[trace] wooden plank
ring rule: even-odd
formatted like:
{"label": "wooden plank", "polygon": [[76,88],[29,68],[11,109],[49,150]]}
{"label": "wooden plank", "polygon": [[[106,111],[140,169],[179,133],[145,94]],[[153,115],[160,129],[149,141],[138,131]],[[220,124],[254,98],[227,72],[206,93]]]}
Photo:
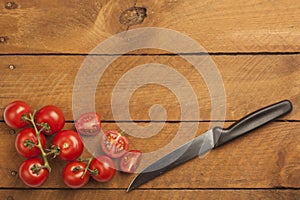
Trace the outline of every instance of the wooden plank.
{"label": "wooden plank", "polygon": [[[130,29],[149,27],[169,28],[187,35],[195,40],[210,52],[299,52],[300,48],[300,24],[299,0],[260,1],[248,0],[197,1],[190,0],[182,1],[158,1],[138,0],[137,5],[147,8],[147,17],[142,24],[130,27]],[[133,6],[134,0],[117,0],[113,1],[103,0],[96,0],[91,2],[75,1],[55,1],[37,0],[16,2],[15,9],[7,9],[5,5],[6,1],[0,0],[0,25],[1,29],[0,34],[3,39],[0,45],[0,53],[87,53],[100,43],[111,36],[126,30],[127,26],[120,24],[119,17],[123,11]],[[157,35],[152,39],[158,39]]]}
{"label": "wooden plank", "polygon": [[[192,65],[179,56],[124,56],[120,57],[110,65],[103,74],[97,86],[95,102],[96,109],[102,116],[102,120],[129,120],[121,116],[113,116],[111,103],[113,93],[115,98],[124,98],[124,94],[113,92],[119,80],[127,73],[134,73],[130,71],[143,64],[158,63],[168,66],[177,71],[193,86],[179,84],[175,75],[170,74],[166,77],[158,73],[153,74],[166,81],[169,85],[179,87],[179,93],[175,93],[168,88],[154,84],[147,84],[139,88],[135,88],[136,79],[141,80],[144,73],[135,78],[118,85],[124,92],[131,88],[136,89],[127,104],[126,99],[116,106],[121,113],[125,112],[128,104],[132,120],[150,120],[149,109],[155,104],[159,104],[166,109],[168,121],[181,121],[181,105],[176,95],[190,89],[194,91],[200,111],[200,118],[193,118],[191,113],[186,113],[189,117],[183,120],[224,120],[211,114],[213,110],[222,110],[226,105],[226,120],[236,120],[249,113],[262,107],[284,99],[290,99],[294,106],[293,112],[281,119],[294,120],[300,120],[300,80],[300,55],[276,55],[262,56],[244,55],[242,56],[212,56],[222,77],[226,95],[226,104],[219,103],[217,107],[212,107],[211,101],[224,98],[218,94],[212,98],[205,81]],[[3,119],[2,113],[5,106],[13,100],[20,99],[28,102],[35,110],[47,104],[53,104],[61,108],[65,114],[67,120],[73,120],[72,107],[72,93],[76,75],[82,63],[86,57],[82,56],[3,56],[0,61],[0,119]],[[158,116],[153,116],[152,120],[165,120],[160,111]],[[94,85],[90,84],[83,86],[85,91]],[[9,67],[10,63],[16,67],[12,71]],[[217,81],[214,85],[223,84]],[[214,80],[214,76],[207,79]],[[105,58],[96,56],[97,59]],[[82,95],[85,99],[87,95]],[[183,97],[190,98],[188,95]]]}
{"label": "wooden plank", "polygon": [[285,199],[293,200],[297,200],[300,196],[300,192],[296,190],[269,190],[266,189],[262,190],[139,190],[128,193],[124,191],[114,190],[48,190],[0,190],[0,196],[3,199],[12,199],[17,200],[25,198],[26,199],[56,199],[75,200],[84,199],[95,200],[100,198],[107,199],[119,199],[121,196],[121,199],[170,199],[170,193],[172,193],[172,199],[222,199],[226,200],[243,199],[270,199],[287,200]]}
{"label": "wooden plank", "polygon": [[[141,186],[141,188],[148,189],[163,189],[167,188],[174,189],[183,189],[192,188],[196,189],[205,188],[209,189],[214,188],[300,188],[300,143],[297,131],[300,127],[300,123],[294,122],[274,122],[250,134],[244,136],[230,143],[212,151],[204,157],[194,159]],[[188,139],[191,129],[187,126],[192,123],[166,123],[161,130],[151,137],[147,138],[140,137],[144,134],[142,131],[140,136],[132,136],[135,124],[129,124],[133,128],[127,131],[130,144],[130,149],[139,149],[144,152],[144,159],[143,164],[161,157],[164,152],[158,150],[163,149],[168,150],[167,145],[171,144],[173,149]],[[0,184],[0,188],[25,188],[24,184],[19,179],[17,174],[18,168],[24,159],[17,155],[14,145],[14,140],[16,136],[9,134],[10,130],[4,123],[0,123],[0,176],[2,180]],[[90,181],[84,188],[108,188],[125,190],[135,175],[129,175],[116,173],[115,177],[109,183],[98,183],[94,181]],[[52,171],[48,180],[41,188],[66,188],[61,178],[61,173],[65,162],[54,159],[50,162],[52,167]],[[96,138],[90,138],[90,140],[85,140],[89,150],[96,151],[101,148],[99,146],[100,141]],[[202,134],[209,126],[208,122],[199,123],[197,135]],[[113,129],[117,129],[119,125],[112,123],[103,123],[103,130]],[[183,127],[184,135],[179,136],[178,130],[179,126]],[[73,124],[67,124],[65,129],[73,128]],[[84,155],[84,158],[89,154],[87,150]],[[149,124],[141,123],[140,126],[145,126]],[[154,155],[154,158],[148,156]],[[149,154],[154,152],[157,154]]]}

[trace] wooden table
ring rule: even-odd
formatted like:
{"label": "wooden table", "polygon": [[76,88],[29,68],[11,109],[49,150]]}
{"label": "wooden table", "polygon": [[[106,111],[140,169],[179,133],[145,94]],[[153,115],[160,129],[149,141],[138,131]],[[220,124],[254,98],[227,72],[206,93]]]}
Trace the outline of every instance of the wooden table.
{"label": "wooden table", "polygon": [[[182,58],[182,55],[203,56],[203,52],[184,52],[180,55],[155,49],[142,49],[119,56],[104,73],[98,85],[95,100],[96,110],[102,115],[103,130],[118,129],[118,123],[126,119],[115,119],[112,113],[111,100],[114,87],[124,74],[139,65],[156,62],[169,66],[176,70],[189,81],[196,96],[201,115],[199,119],[181,120],[180,103],[170,89],[156,84],[147,84],[135,90],[130,99],[129,105],[131,117],[135,122],[125,121],[135,127],[136,123],[141,126],[146,126],[152,123],[163,123],[163,128],[155,136],[145,139],[128,135],[132,148],[140,149],[145,153],[154,151],[165,146],[174,138],[179,126],[188,123],[199,123],[198,135],[202,133],[214,122],[225,122],[224,126],[228,126],[248,113],[267,105],[285,99],[290,99],[294,107],[291,113],[260,129],[211,152],[202,159],[196,158],[127,194],[126,189],[135,175],[126,175],[119,173],[109,183],[98,183],[92,180],[84,188],[76,190],[68,189],[62,181],[61,172],[65,162],[56,160],[51,161],[53,170],[45,185],[36,189],[30,189],[23,184],[18,177],[18,167],[24,159],[17,155],[14,145],[16,134],[5,125],[2,114],[5,107],[11,101],[20,99],[29,103],[35,110],[52,103],[62,109],[66,117],[66,129],[73,129],[72,100],[73,88],[76,75],[83,61],[90,56],[100,57],[109,55],[89,55],[92,49],[111,36],[126,31],[128,25],[120,24],[119,19],[120,14],[134,5],[134,0],[55,1],[43,0],[22,1],[18,0],[12,2],[0,0],[0,7],[0,160],[0,199],[167,199],[300,199],[300,141],[299,137],[300,123],[300,2],[296,0],[259,1],[253,0],[196,1],[192,0],[168,0],[156,1],[138,0],[136,7],[145,7],[148,15],[141,24],[130,26],[129,30],[145,27],[156,27],[172,29],[188,36],[203,46],[210,55],[221,75],[226,93],[226,103],[217,108],[226,107],[225,119],[211,118],[212,99],[203,78],[195,72],[195,67]],[[165,108],[167,116],[166,123],[158,117],[150,121],[149,110],[153,104],[159,104]],[[152,35],[151,40],[156,41],[158,36]],[[124,88],[133,86],[128,83]]]}

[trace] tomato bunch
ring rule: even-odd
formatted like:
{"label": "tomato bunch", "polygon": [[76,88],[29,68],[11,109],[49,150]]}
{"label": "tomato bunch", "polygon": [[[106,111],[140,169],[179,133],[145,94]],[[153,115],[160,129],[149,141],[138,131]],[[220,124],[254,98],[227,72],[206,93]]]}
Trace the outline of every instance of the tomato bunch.
{"label": "tomato bunch", "polygon": [[[121,171],[129,173],[133,173],[137,168],[140,162],[142,154],[140,150],[132,150],[128,151],[129,147],[128,139],[120,132],[113,130],[106,131],[99,142],[102,150],[105,154],[98,156],[93,156],[87,159],[80,158],[84,148],[82,137],[89,137],[99,134],[102,128],[101,125],[100,116],[94,112],[83,113],[75,122],[76,131],[72,130],[63,130],[65,123],[65,118],[63,113],[57,106],[49,105],[43,107],[37,111],[32,111],[29,105],[23,101],[13,101],[5,108],[3,116],[6,123],[9,127],[19,130],[15,140],[15,147],[18,153],[27,159],[19,166],[19,176],[23,183],[31,187],[37,187],[41,185],[48,179],[51,168],[48,159],[49,156],[63,160],[68,161],[63,170],[62,178],[64,182],[68,187],[75,188],[79,188],[88,183],[90,177],[99,182],[106,182],[111,180],[114,176],[116,172],[116,166],[115,162],[117,162]],[[49,148],[46,147],[46,141],[49,137],[51,144]]]}

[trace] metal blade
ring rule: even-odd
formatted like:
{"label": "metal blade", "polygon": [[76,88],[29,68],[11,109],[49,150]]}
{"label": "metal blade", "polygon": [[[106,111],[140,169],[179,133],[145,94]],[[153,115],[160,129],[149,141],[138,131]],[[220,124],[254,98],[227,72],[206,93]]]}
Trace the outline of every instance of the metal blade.
{"label": "metal blade", "polygon": [[[168,154],[163,157],[157,161],[156,161],[144,169],[141,173],[137,175],[128,187],[127,192],[128,192],[136,188],[154,178],[175,167],[185,162],[198,156],[200,156],[213,149],[215,143],[212,129],[197,137],[191,141],[185,144]],[[168,165],[165,163],[172,163]]]}

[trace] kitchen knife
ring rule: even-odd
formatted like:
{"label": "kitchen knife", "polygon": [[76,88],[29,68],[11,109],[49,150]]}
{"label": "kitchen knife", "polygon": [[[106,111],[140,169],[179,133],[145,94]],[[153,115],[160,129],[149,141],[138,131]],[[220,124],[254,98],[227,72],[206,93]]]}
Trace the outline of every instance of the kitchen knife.
{"label": "kitchen knife", "polygon": [[[128,192],[136,188],[152,179],[177,166],[191,159],[204,154],[211,150],[220,146],[232,140],[257,128],[285,114],[289,113],[292,109],[292,103],[288,100],[284,100],[279,102],[263,108],[252,113],[246,116],[226,129],[222,129],[221,127],[216,127],[197,137],[191,141],[185,144],[158,160],[153,163],[147,167],[140,173],[136,176],[129,186],[126,192]],[[171,163],[167,165],[166,163]]]}

